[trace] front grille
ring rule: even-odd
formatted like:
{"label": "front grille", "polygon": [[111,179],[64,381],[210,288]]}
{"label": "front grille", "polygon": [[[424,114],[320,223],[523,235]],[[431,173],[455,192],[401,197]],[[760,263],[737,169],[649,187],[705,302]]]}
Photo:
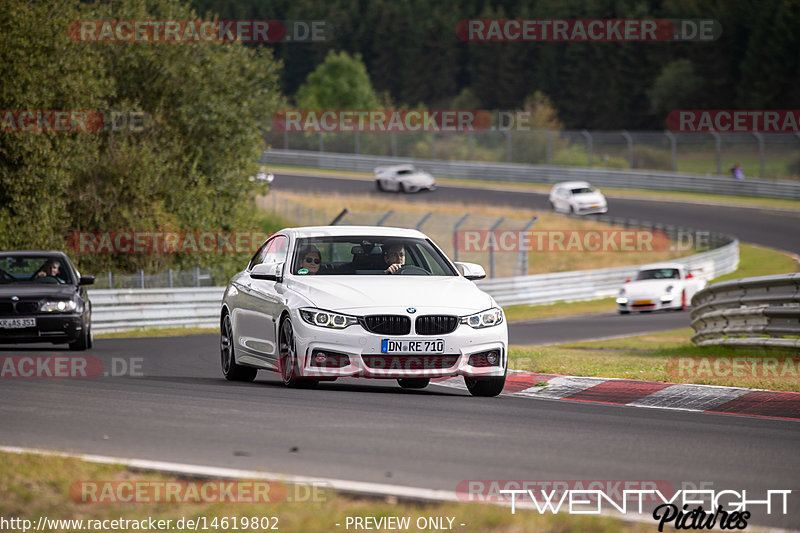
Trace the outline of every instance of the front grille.
{"label": "front grille", "polygon": [[458,361],[458,355],[445,355],[438,354],[434,355],[362,355],[362,359],[367,367],[374,369],[393,370],[416,370],[445,369],[453,367]]}
{"label": "front grille", "polygon": [[25,314],[34,314],[38,312],[39,308],[39,301],[21,301],[16,303],[10,302],[4,302],[0,303],[0,314],[4,315]]}
{"label": "front grille", "polygon": [[18,302],[16,305],[16,309],[18,314],[32,314],[37,312],[39,308],[39,302]]}
{"label": "front grille", "polygon": [[362,326],[372,333],[386,335],[406,335],[410,333],[411,325],[410,319],[406,316],[400,315],[371,315],[363,317]]}
{"label": "front grille", "polygon": [[415,322],[415,329],[417,334],[424,335],[441,335],[450,333],[455,330],[458,324],[458,317],[447,315],[427,315],[418,317]]}

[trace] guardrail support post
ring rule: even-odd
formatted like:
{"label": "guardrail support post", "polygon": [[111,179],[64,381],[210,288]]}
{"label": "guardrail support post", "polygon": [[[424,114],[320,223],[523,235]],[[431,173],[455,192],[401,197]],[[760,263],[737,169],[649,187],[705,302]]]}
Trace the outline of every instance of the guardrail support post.
{"label": "guardrail support post", "polygon": [[[489,248],[490,272],[490,277],[493,278],[495,277],[494,266],[494,245]],[[493,233],[505,220],[505,217],[500,217],[497,221],[491,228],[489,231]],[[497,242],[493,238],[492,243]]]}
{"label": "guardrail support post", "polygon": [[627,131],[623,130],[621,134],[625,139],[627,143],[628,151],[628,158],[629,168],[633,170],[634,166],[633,141],[631,136]]}
{"label": "guardrail support post", "polygon": [[[528,254],[530,250],[526,247],[521,246],[519,251],[521,260],[520,262],[521,266],[520,271],[521,269],[520,275],[524,276],[528,274]],[[538,216],[536,216],[528,222],[520,231],[520,233],[526,232],[538,221]],[[518,243],[522,241],[522,239],[518,239]]]}
{"label": "guardrail support post", "polygon": [[289,138],[288,131],[284,131],[283,135],[284,147],[285,150],[289,150]]}
{"label": "guardrail support post", "polygon": [[168,286],[169,288],[173,288],[173,272],[171,268],[169,268],[167,272],[167,280]]}
{"label": "guardrail support post", "polygon": [[588,165],[591,169],[593,165],[593,138],[590,132],[584,129],[581,133],[586,140],[587,145],[588,161]]}
{"label": "guardrail support post", "polygon": [[422,218],[417,224],[415,228],[419,231],[424,224],[433,214],[433,212],[428,212],[430,213],[425,214]]}
{"label": "guardrail support post", "polygon": [[397,158],[398,154],[397,137],[397,132],[393,130],[391,134],[392,156]]}
{"label": "guardrail support post", "polygon": [[355,153],[356,155],[360,154],[360,139],[359,132],[357,129],[354,133],[354,139]]}
{"label": "guardrail support post", "polygon": [[507,163],[512,163],[512,134],[510,130],[504,133],[506,140],[506,159]]}
{"label": "guardrail support post", "polygon": [[319,134],[319,152],[324,152],[324,139],[323,134],[321,131]]}
{"label": "guardrail support post", "polygon": [[112,274],[109,270],[107,277],[108,281],[108,287],[109,289],[113,288]]}
{"label": "guardrail support post", "polygon": [[665,134],[669,140],[670,144],[671,151],[672,165],[672,171],[677,173],[677,142],[676,138],[673,133],[669,131],[665,131]]}
{"label": "guardrail support post", "polygon": [[470,132],[471,133],[467,133],[468,141],[468,160],[472,162],[474,155],[474,145],[475,141],[474,138],[474,134]]}
{"label": "guardrail support post", "polygon": [[546,165],[552,165],[552,136],[550,130],[545,130],[546,144]]}
{"label": "guardrail support post", "polygon": [[195,266],[194,269],[194,277],[195,287],[200,287],[200,270],[199,266]]}
{"label": "guardrail support post", "polygon": [[138,272],[139,278],[139,287],[142,289],[144,289],[144,272],[141,268]]}
{"label": "guardrail support post", "polygon": [[394,210],[388,210],[384,215],[376,224],[378,226],[382,226],[385,221],[394,213]]}
{"label": "guardrail support post", "polygon": [[721,139],[720,135],[716,132],[709,132],[714,137],[716,144],[716,175],[721,177]]}
{"label": "guardrail support post", "polygon": [[459,261],[459,256],[458,241],[457,234],[459,229],[463,224],[470,216],[470,214],[466,214],[460,218],[456,223],[453,228],[453,239],[454,257],[454,261]]}
{"label": "guardrail support post", "polygon": [[435,160],[436,158],[436,144],[435,133],[431,132],[430,136],[431,146],[431,159]]}
{"label": "guardrail support post", "polygon": [[765,174],[765,148],[763,136],[760,132],[753,132],[754,137],[756,138],[758,142],[760,163],[760,178],[764,180]]}

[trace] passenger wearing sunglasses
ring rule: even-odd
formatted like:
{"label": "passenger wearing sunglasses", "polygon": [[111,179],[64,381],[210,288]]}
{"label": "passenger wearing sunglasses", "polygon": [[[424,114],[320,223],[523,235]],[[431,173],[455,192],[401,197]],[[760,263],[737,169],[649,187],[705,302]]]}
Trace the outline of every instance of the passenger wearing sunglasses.
{"label": "passenger wearing sunglasses", "polygon": [[320,268],[321,260],[321,253],[314,245],[303,246],[299,253],[300,263],[298,267],[298,273],[302,274],[301,270],[304,269],[308,271],[303,274],[310,275],[317,274]]}

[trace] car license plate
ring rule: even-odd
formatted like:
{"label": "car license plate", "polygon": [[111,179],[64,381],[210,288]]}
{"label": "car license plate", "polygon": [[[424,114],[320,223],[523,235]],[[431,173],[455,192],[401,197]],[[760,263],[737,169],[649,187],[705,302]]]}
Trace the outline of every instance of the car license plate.
{"label": "car license plate", "polygon": [[441,339],[382,339],[381,344],[381,353],[385,353],[390,354],[394,353],[403,354],[440,354],[444,352],[444,341]]}
{"label": "car license plate", "polygon": [[14,319],[0,319],[0,328],[9,329],[36,327],[36,318],[16,318]]}
{"label": "car license plate", "polygon": [[653,305],[653,301],[651,300],[635,300],[634,304],[637,305]]}

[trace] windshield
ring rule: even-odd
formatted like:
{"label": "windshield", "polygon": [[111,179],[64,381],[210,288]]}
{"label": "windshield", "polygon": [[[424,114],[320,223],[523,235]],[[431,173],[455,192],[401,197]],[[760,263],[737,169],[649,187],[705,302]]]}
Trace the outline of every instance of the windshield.
{"label": "windshield", "polygon": [[572,195],[591,193],[596,191],[593,187],[578,187],[580,188],[575,188],[571,189]]}
{"label": "windshield", "polygon": [[660,269],[644,270],[638,273],[636,280],[666,279],[680,279],[679,270],[672,268],[664,268]]}
{"label": "windshield", "polygon": [[69,268],[59,259],[54,257],[31,255],[0,256],[0,283],[6,284],[15,283],[48,283],[69,284],[73,283]]}
{"label": "windshield", "polygon": [[335,237],[302,238],[297,240],[292,258],[292,274],[304,276],[313,275],[385,275],[391,265],[397,265],[395,274],[410,275],[457,276],[457,272],[450,266],[444,256],[427,240],[412,238],[400,238],[380,236],[339,236]]}

